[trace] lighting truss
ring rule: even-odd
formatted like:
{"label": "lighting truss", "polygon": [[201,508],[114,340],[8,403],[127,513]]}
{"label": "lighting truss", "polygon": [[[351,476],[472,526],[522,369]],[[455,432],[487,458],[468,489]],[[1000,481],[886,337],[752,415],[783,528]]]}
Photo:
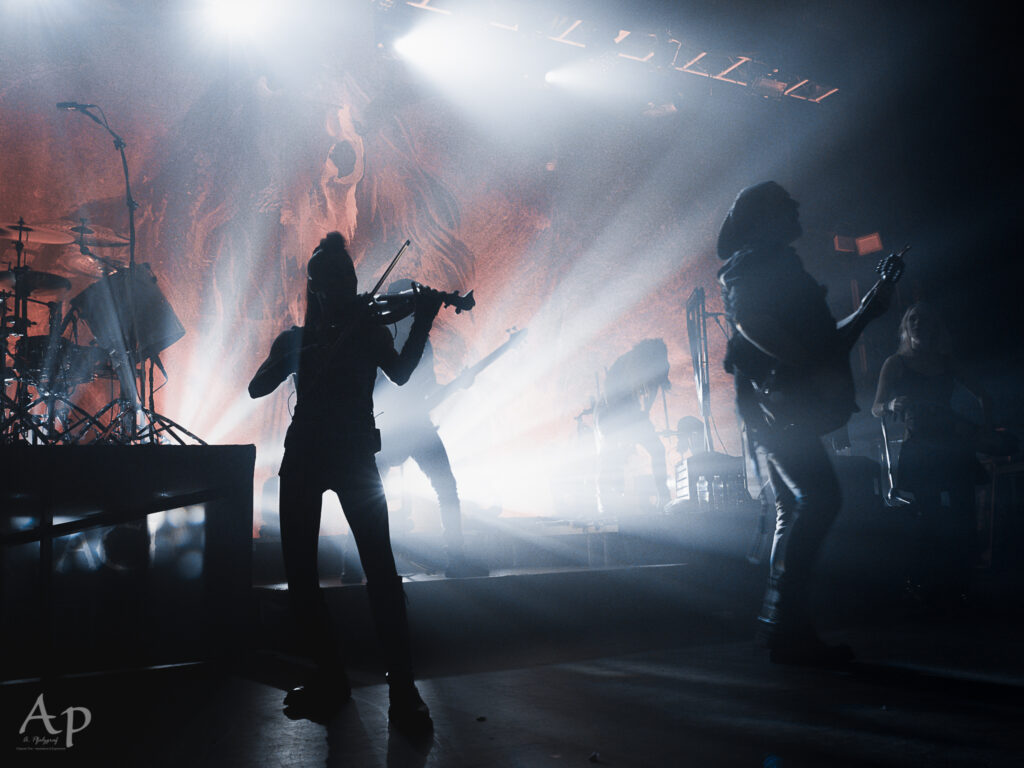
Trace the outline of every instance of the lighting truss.
{"label": "lighting truss", "polygon": [[710,50],[680,39],[667,29],[626,29],[619,25],[547,10],[538,5],[506,2],[466,3],[449,0],[376,0],[377,13],[389,16],[392,22],[410,25],[426,17],[449,19],[453,22],[477,21],[482,34],[496,30],[512,34],[578,55],[595,54],[609,55],[618,60],[644,66],[674,76],[698,77],[746,89],[763,98],[779,101],[789,99],[818,104],[837,93],[839,89],[821,84],[807,77],[782,74],[778,68],[742,54]]}

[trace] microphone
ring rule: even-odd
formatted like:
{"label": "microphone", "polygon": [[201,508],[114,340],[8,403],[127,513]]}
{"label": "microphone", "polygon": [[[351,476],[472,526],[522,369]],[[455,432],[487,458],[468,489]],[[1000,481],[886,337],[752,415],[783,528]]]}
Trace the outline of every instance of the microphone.
{"label": "microphone", "polygon": [[56,104],[56,109],[67,110],[77,110],[95,107],[97,105],[91,104],[82,104],[72,101],[68,101],[66,102],[60,102]]}

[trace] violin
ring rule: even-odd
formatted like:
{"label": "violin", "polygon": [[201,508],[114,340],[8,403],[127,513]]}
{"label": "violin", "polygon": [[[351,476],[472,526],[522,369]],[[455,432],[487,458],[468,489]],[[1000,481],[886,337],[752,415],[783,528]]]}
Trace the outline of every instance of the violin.
{"label": "violin", "polygon": [[[425,292],[435,290],[414,281],[411,288],[395,293],[368,295],[368,305],[376,321],[382,324],[393,324],[405,318],[414,312],[419,301],[419,296]],[[455,307],[456,314],[474,309],[476,303],[472,289],[463,296],[458,292],[437,292],[444,307]]]}

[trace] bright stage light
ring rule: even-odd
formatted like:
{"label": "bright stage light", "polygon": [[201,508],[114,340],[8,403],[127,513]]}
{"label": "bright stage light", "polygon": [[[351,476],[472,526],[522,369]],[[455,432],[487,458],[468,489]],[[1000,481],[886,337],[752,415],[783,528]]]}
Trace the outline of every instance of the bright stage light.
{"label": "bright stage light", "polygon": [[612,58],[598,57],[582,59],[570,62],[547,72],[545,76],[546,83],[567,93],[580,96],[592,101],[627,104],[633,103],[649,92],[646,80],[648,73],[641,67],[623,66],[622,62]]}
{"label": "bright stage light", "polygon": [[402,58],[428,75],[438,79],[452,78],[456,81],[478,80],[493,74],[494,66],[487,63],[494,58],[485,36],[478,30],[470,26],[447,23],[421,24],[404,36],[396,40],[393,45],[394,51]]}
{"label": "bright stage light", "polygon": [[[0,13],[4,18],[6,32],[11,33],[16,30],[11,28],[10,23],[17,22],[28,25],[46,25],[45,29],[52,29],[56,26],[71,23],[81,23],[83,11],[80,3],[76,3],[71,0],[0,0]],[[16,31],[27,31],[27,29],[20,29]]]}
{"label": "bright stage light", "polygon": [[208,32],[220,38],[248,41],[253,41],[269,33],[273,27],[277,16],[274,5],[267,0],[210,0],[203,9],[202,18]]}
{"label": "bright stage light", "polygon": [[453,103],[463,108],[468,117],[488,119],[508,106],[509,101],[515,99],[525,86],[529,90],[534,79],[539,83],[542,72],[538,72],[536,61],[516,37],[479,23],[465,22],[459,23],[445,17],[423,22],[392,44],[395,54]]}

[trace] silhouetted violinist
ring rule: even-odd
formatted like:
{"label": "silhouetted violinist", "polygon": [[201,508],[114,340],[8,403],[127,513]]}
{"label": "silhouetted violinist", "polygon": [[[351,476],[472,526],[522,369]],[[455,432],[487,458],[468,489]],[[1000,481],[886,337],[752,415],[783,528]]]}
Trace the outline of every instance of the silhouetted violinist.
{"label": "silhouetted violinist", "polygon": [[297,373],[297,398],[280,471],[280,524],[291,611],[318,670],[308,683],[290,692],[284,704],[299,711],[323,712],[346,702],[350,694],[340,645],[335,638],[319,584],[317,558],[322,493],[331,488],[338,496],[360,553],[370,605],[387,666],[391,705],[388,716],[399,726],[419,730],[430,727],[429,712],[414,686],[405,598],[390,544],[387,505],[373,455],[380,449],[379,433],[374,425],[372,394],[378,368],[399,385],[408,380],[420,358],[433,320],[444,299],[438,292],[421,287],[410,302],[414,318],[407,342],[396,352],[390,335],[367,299],[356,294],[356,274],[343,237],[334,231],[321,240],[308,263],[305,324],[281,333],[248,387],[252,398],[270,393],[290,374]]}

